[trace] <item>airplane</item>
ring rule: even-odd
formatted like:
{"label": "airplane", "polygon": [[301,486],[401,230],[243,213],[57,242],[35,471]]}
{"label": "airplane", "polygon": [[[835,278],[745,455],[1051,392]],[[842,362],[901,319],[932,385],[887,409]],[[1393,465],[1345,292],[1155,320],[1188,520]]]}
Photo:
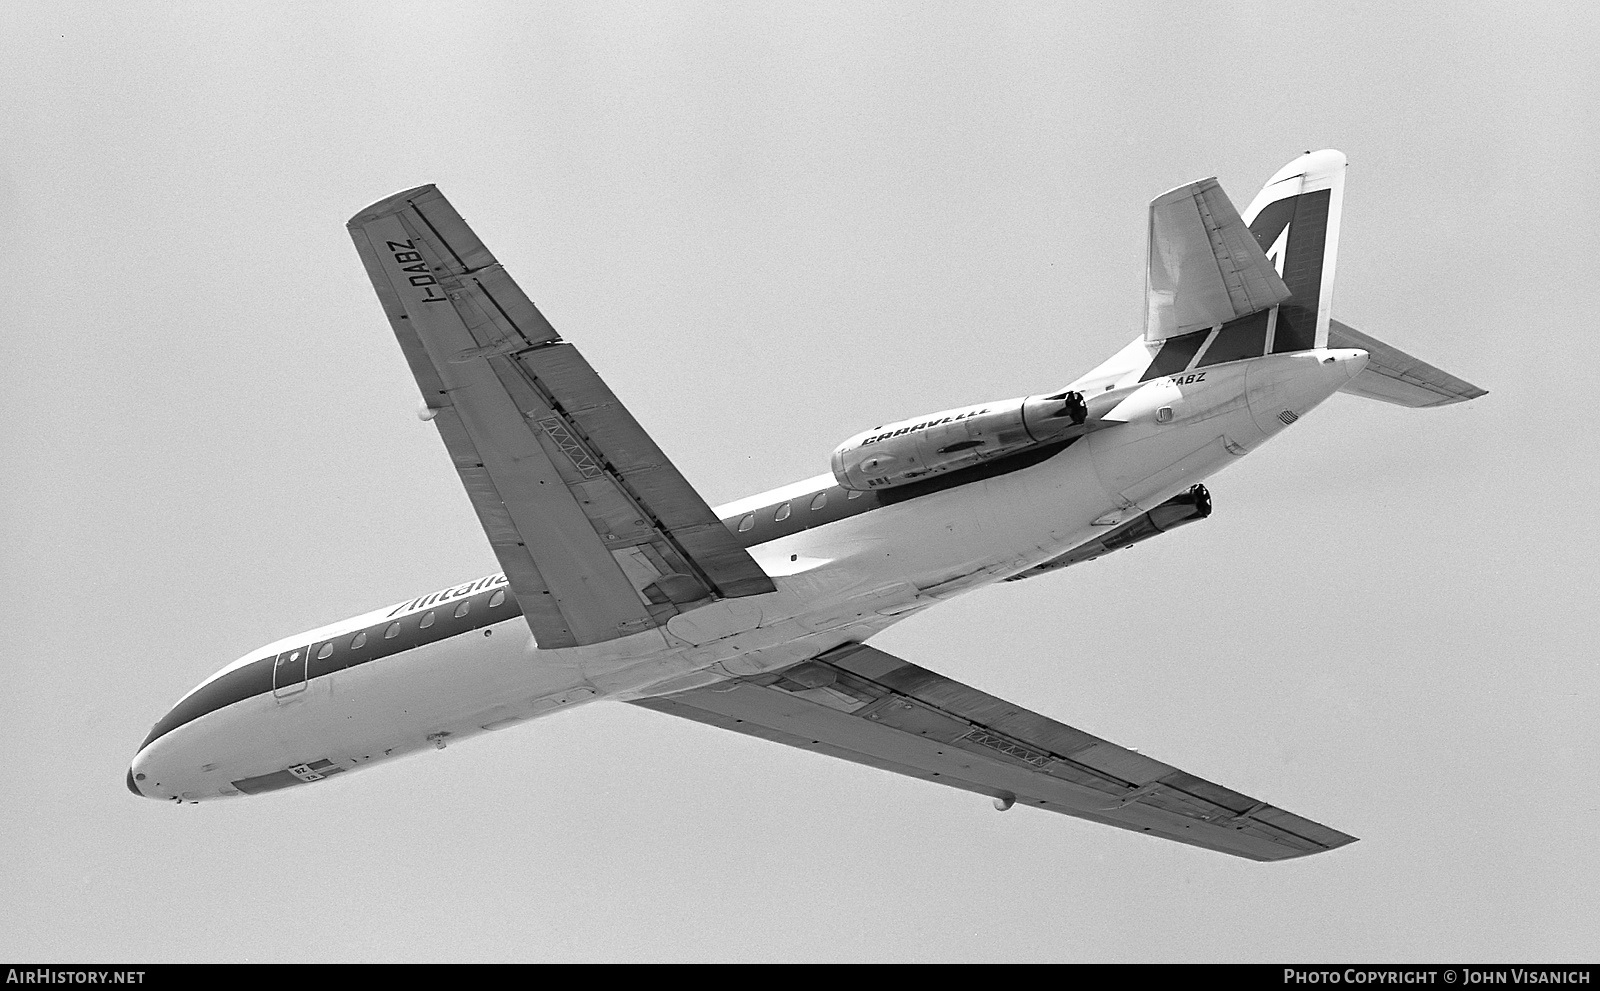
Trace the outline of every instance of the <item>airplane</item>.
{"label": "airplane", "polygon": [[1241,215],[1213,177],[1175,188],[1149,204],[1145,332],[1093,370],[1060,389],[916,416],[864,430],[836,447],[827,473],[711,509],[569,341],[562,338],[432,184],[390,195],[354,215],[347,227],[423,397],[417,415],[435,424],[502,570],[277,641],[239,657],[196,686],[154,725],[126,772],[133,794],[182,804],[275,792],[608,699],[987,796],[1000,811],[1019,804],[1250,859],[1282,860],[1339,848],[1356,838],[958,682],[867,644],[880,631],[935,604],[992,584],[1037,578],[1209,517],[1212,505],[1203,481],[1275,437],[1337,391],[1413,408],[1457,404],[1486,392],[1332,318],[1330,311],[1347,159],[1330,149],[1302,155],[1277,172]]}

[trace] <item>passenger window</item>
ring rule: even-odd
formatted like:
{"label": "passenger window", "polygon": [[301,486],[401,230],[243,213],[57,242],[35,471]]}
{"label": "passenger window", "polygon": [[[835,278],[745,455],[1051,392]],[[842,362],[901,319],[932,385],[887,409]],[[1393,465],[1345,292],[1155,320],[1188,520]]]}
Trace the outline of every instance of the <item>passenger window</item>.
{"label": "passenger window", "polygon": [[334,644],[330,641],[322,646],[316,655],[317,659],[324,659],[330,656],[333,651]]}
{"label": "passenger window", "polygon": [[753,528],[755,521],[755,513],[747,513],[741,519],[737,528],[739,532],[744,532]]}
{"label": "passenger window", "polygon": [[400,623],[397,621],[390,624],[386,630],[384,635],[385,639],[392,639],[397,635],[400,629]]}
{"label": "passenger window", "polygon": [[817,494],[811,502],[810,507],[811,512],[820,510],[825,506],[827,499],[827,492],[822,492]]}
{"label": "passenger window", "polygon": [[367,641],[367,633],[361,630],[353,639],[350,645],[351,649],[358,649],[364,646]]}
{"label": "passenger window", "polygon": [[497,607],[505,601],[506,595],[505,590],[499,590],[494,594],[489,602],[489,608]]}
{"label": "passenger window", "polygon": [[782,521],[789,518],[791,510],[791,503],[786,502],[777,509],[774,518],[775,521]]}
{"label": "passenger window", "polygon": [[853,500],[858,498],[865,493],[861,490],[850,490],[847,496],[847,500]]}
{"label": "passenger window", "polygon": [[470,607],[470,601],[462,601],[454,613],[455,618],[460,618],[465,616],[469,613]]}
{"label": "passenger window", "polygon": [[431,627],[435,621],[435,611],[429,611],[421,621],[420,628],[425,629]]}

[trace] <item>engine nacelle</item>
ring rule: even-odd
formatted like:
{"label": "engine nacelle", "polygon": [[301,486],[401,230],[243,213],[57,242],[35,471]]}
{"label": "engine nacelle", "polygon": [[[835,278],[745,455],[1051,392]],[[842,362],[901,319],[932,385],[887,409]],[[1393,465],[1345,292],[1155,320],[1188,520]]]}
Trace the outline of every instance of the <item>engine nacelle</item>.
{"label": "engine nacelle", "polygon": [[1047,573],[1090,560],[1119,549],[1125,548],[1181,526],[1209,517],[1212,510],[1211,498],[1205,486],[1198,483],[1189,489],[1103,535],[1042,564],[1005,579],[1014,581]]}
{"label": "engine nacelle", "polygon": [[950,410],[881,426],[858,434],[836,448],[831,459],[833,474],[842,487],[858,490],[883,489],[975,465],[1080,433],[1090,412],[1081,393],[1070,391],[1053,395],[1029,397]]}

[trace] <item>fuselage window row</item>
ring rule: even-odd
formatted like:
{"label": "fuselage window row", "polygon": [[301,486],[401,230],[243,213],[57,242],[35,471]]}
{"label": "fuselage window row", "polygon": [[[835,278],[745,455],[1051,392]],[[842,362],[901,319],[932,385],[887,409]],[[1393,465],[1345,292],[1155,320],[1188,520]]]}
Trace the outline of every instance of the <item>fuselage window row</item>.
{"label": "fuselage window row", "polygon": [[[308,648],[302,647],[257,659],[210,681],[185,698],[155,725],[141,747],[178,727],[225,706],[294,685],[300,681],[324,676],[339,670],[357,666],[428,643],[471,632],[519,617],[522,609],[504,587],[470,596],[469,602],[486,601],[486,607],[436,625],[425,632],[413,616],[379,624],[351,634],[312,643],[312,655],[302,669],[296,662],[306,657]],[[347,649],[342,649],[346,636],[350,636]],[[333,649],[324,657],[323,650],[331,645]]]}
{"label": "fuselage window row", "polygon": [[[741,546],[747,548],[868,511],[878,503],[874,500],[850,505],[845,505],[868,494],[858,490],[842,490],[846,495],[841,499],[830,499],[831,489],[826,489],[779,503],[774,504],[721,521],[739,540]],[[794,505],[803,501],[809,506],[810,513],[798,515],[793,514]]]}
{"label": "fuselage window row", "polygon": [[[345,653],[361,649],[382,630],[382,639],[378,640],[373,651],[348,660],[334,656],[344,636],[315,645],[315,661],[325,661],[332,657],[333,661],[327,664],[309,664],[308,677],[314,678],[356,664],[363,663],[500,622],[520,614],[520,609],[501,617],[484,614],[504,606],[508,599],[504,588],[490,592],[486,591],[460,601],[446,620],[440,620],[441,609],[430,609],[419,617],[407,617],[357,632],[349,638]],[[483,611],[477,616],[472,615],[474,600],[483,605]]]}

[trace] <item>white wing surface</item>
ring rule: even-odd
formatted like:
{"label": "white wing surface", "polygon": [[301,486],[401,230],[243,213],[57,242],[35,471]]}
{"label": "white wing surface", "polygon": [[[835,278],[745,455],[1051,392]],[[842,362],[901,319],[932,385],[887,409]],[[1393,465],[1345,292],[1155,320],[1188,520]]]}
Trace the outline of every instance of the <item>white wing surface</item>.
{"label": "white wing surface", "polygon": [[601,642],[664,624],[675,614],[716,599],[772,592],[775,586],[572,345],[565,343],[437,189],[430,185],[395,194],[358,213],[347,226],[452,459],[540,647],[549,648]]}
{"label": "white wing surface", "polygon": [[1202,779],[864,645],[849,644],[781,672],[750,677],[633,704],[788,745],[1026,805],[1255,860],[1278,860],[1318,853],[1354,842],[1355,838]]}

